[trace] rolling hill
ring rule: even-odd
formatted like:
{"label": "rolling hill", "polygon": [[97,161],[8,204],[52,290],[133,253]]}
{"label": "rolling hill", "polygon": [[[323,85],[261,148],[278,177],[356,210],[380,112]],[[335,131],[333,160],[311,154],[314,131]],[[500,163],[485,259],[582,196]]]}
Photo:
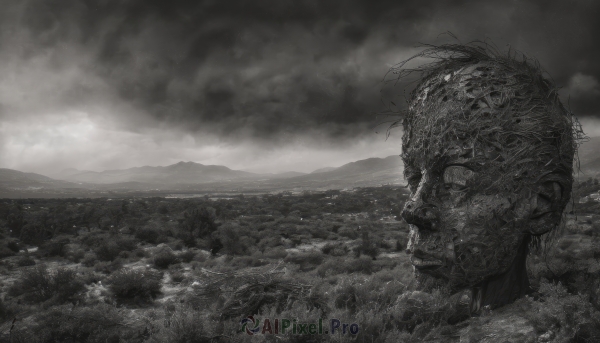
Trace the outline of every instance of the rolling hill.
{"label": "rolling hill", "polygon": [[220,181],[229,181],[248,180],[261,178],[261,174],[258,174],[230,169],[224,166],[216,165],[207,165],[191,162],[181,162],[167,166],[158,166],[154,167],[150,166],[137,167],[120,170],[108,170],[100,172],[88,171],[74,172],[71,170],[63,175],[61,179],[73,182],[78,182],[96,184],[111,184],[133,182],[145,183],[163,185],[186,184],[196,184]]}
{"label": "rolling hill", "polygon": [[66,169],[62,174],[60,181],[38,174],[28,173],[7,169],[0,169],[0,198],[9,197],[31,197],[42,196],[46,197],[87,196],[112,196],[118,194],[151,193],[236,192],[250,191],[265,192],[300,189],[304,190],[315,189],[346,188],[403,183],[401,158],[396,155],[385,158],[371,158],[349,163],[336,168],[323,168],[309,174],[294,172],[287,172],[275,174],[259,174],[236,170],[216,165],[204,165],[192,162],[180,162],[172,165],[161,167],[144,166],[120,170],[109,170],[100,172]]}

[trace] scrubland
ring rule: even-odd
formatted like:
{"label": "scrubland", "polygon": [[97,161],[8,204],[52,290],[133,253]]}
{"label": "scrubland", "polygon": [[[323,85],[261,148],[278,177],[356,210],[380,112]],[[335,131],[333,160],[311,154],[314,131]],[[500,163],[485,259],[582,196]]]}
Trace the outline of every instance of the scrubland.
{"label": "scrubland", "polygon": [[[458,331],[468,325],[483,325],[491,310],[471,319],[465,304],[466,293],[447,294],[442,284],[417,287],[405,249],[409,227],[397,216],[409,193],[402,187],[385,186],[347,191],[308,192],[222,198],[169,199],[159,198],[116,199],[0,200],[0,342],[293,342],[395,342],[456,341]],[[542,252],[529,257],[530,279],[536,292],[524,301],[534,314],[530,319],[541,342],[595,342],[600,335],[600,203],[594,199],[569,209],[564,225]],[[249,335],[240,331],[240,321],[250,315],[260,318],[289,318],[305,324],[336,317],[345,323],[357,323],[360,329],[357,335],[346,334],[326,335],[262,334]],[[592,180],[579,186],[577,197],[597,192],[599,183]]]}

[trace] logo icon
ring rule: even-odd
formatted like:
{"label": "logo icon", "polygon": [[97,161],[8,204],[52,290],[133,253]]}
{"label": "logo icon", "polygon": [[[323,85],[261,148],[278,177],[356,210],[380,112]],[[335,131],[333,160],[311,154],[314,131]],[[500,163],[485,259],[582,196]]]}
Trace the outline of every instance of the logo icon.
{"label": "logo icon", "polygon": [[246,334],[251,335],[257,334],[259,331],[260,320],[255,320],[253,316],[249,316],[246,318],[242,319],[240,323],[241,327],[240,332],[246,332]]}

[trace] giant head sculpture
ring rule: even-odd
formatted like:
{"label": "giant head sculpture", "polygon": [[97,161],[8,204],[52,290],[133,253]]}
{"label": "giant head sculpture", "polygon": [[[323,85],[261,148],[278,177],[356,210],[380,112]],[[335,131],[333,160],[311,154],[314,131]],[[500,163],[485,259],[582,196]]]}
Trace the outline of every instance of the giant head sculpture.
{"label": "giant head sculpture", "polygon": [[408,110],[403,122],[402,158],[411,195],[402,212],[402,216],[412,229],[407,249],[418,277],[425,275],[442,280],[455,290],[469,288],[473,290],[472,310],[476,311],[483,306],[497,307],[511,302],[530,291],[525,262],[530,242],[556,228],[561,222],[563,210],[569,201],[572,187],[573,160],[579,131],[576,120],[561,103],[552,82],[545,78],[535,61],[495,53],[485,46],[471,45],[447,45],[428,49],[418,56],[437,58],[435,62],[413,70],[396,68],[400,74],[418,70],[422,76],[408,99]]}

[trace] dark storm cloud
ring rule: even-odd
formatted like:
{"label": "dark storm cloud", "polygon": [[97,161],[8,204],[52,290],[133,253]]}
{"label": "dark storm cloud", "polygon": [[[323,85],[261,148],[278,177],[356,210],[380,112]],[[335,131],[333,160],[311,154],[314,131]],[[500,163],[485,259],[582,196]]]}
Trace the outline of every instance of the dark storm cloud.
{"label": "dark storm cloud", "polygon": [[[529,2],[393,1],[154,1],[30,1],[20,7],[16,30],[29,30],[32,38],[31,46],[22,52],[24,59],[68,44],[92,51],[90,71],[102,78],[117,96],[160,121],[192,130],[211,129],[224,135],[244,133],[251,136],[270,137],[283,132],[299,133],[311,127],[320,126],[334,129],[373,122],[372,113],[380,109],[377,82],[387,69],[386,65],[365,65],[385,62],[376,56],[397,47],[413,47],[419,42],[436,42],[437,34],[450,30],[464,41],[489,37],[512,45],[539,58],[558,83],[567,86],[571,77],[577,73],[599,79],[600,68],[596,62],[600,56],[595,39],[600,31],[596,20],[597,6],[591,1],[571,2],[557,1]],[[599,104],[596,97],[583,95],[572,97],[572,108],[584,115],[596,114]],[[76,85],[63,95],[63,101],[78,103],[96,95],[96,89],[87,89],[85,85]]]}
{"label": "dark storm cloud", "polygon": [[[561,94],[578,116],[599,117],[600,46],[596,39],[600,36],[599,5],[596,1],[454,1],[278,0],[184,1],[114,0],[15,0],[3,2],[0,18],[0,118],[13,120],[0,129],[2,148],[14,157],[35,144],[40,145],[22,124],[27,116],[37,118],[41,137],[59,137],[58,132],[73,132],[65,125],[75,123],[80,132],[96,132],[97,136],[76,136],[72,141],[89,150],[110,143],[100,132],[125,132],[113,141],[114,146],[133,146],[125,154],[135,153],[134,136],[159,144],[188,134],[198,147],[217,136],[221,144],[246,144],[262,151],[275,143],[292,151],[302,142],[307,150],[339,147],[371,135],[377,120],[373,114],[384,110],[387,103],[403,104],[404,84],[386,92],[382,105],[380,92],[382,79],[389,67],[419,51],[418,43],[444,43],[454,40],[443,32],[450,31],[463,42],[487,39],[503,50],[510,46],[538,59],[562,90]],[[43,130],[45,121],[58,126]]]}

